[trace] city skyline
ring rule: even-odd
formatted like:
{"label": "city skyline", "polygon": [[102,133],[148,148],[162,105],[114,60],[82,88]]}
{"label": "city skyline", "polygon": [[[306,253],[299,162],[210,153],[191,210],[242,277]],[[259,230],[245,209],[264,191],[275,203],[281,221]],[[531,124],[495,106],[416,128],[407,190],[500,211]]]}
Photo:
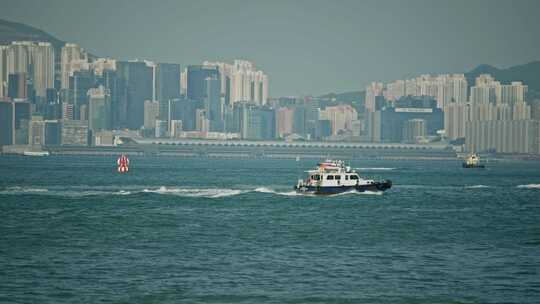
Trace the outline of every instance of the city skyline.
{"label": "city skyline", "polygon": [[[457,152],[469,151],[532,154],[540,154],[539,136],[540,99],[537,75],[540,61],[505,70],[480,65],[467,74],[445,70],[435,73],[423,73],[380,81],[377,72],[369,72],[369,83],[349,96],[319,96],[307,95],[281,96],[272,85],[284,79],[274,76],[259,62],[247,60],[240,56],[228,61],[212,58],[183,65],[153,57],[139,58],[103,56],[77,41],[59,41],[35,29],[4,22],[5,28],[0,47],[0,96],[2,103],[0,114],[6,118],[1,127],[0,144],[7,146],[122,146],[125,129],[132,131],[129,137],[140,143],[144,139],[162,140],[213,139],[395,143],[433,146],[442,145]],[[300,72],[293,67],[287,67],[291,74]],[[141,38],[139,45],[145,47],[148,41]],[[302,79],[317,78],[316,73]],[[519,134],[520,141],[510,141]],[[166,44],[157,44],[156,51]],[[357,76],[361,78],[366,72],[361,71]],[[338,76],[347,76],[345,71]]]}
{"label": "city skyline", "polygon": [[[388,81],[429,73],[462,73],[479,64],[486,63],[502,68],[540,59],[536,52],[540,47],[537,37],[540,31],[533,26],[540,4],[533,1],[510,3],[490,1],[475,1],[465,6],[458,1],[433,3],[422,1],[410,1],[405,5],[392,1],[379,4],[372,2],[346,2],[336,5],[317,2],[279,2],[275,4],[235,1],[223,3],[201,4],[162,2],[157,5],[141,2],[113,2],[71,3],[67,1],[1,1],[0,18],[29,24],[52,34],[63,40],[76,43],[100,57],[110,57],[124,60],[136,58],[177,63],[184,67],[195,62],[212,61],[231,61],[239,57],[254,62],[272,78],[271,97],[325,94],[331,92],[359,91],[372,81]],[[148,20],[148,22],[121,22],[129,16],[134,20]],[[67,13],[58,16],[59,7]],[[141,43],[140,37],[147,37],[146,43]],[[486,7],[490,7],[489,14],[483,12]],[[40,10],[27,10],[33,6]]]}

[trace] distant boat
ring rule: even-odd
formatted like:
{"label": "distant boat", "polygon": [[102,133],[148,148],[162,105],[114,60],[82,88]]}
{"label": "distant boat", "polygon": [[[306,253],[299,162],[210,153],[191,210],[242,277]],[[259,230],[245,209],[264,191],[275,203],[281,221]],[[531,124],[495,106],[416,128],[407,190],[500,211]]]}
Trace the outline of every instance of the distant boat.
{"label": "distant boat", "polygon": [[47,151],[23,151],[23,155],[26,156],[48,156],[51,154]]}
{"label": "distant boat", "polygon": [[127,155],[122,154],[117,160],[118,172],[121,173],[125,173],[129,171],[129,159],[127,156]]}
{"label": "distant boat", "polygon": [[462,167],[465,168],[485,168],[485,166],[484,165],[480,163],[480,158],[477,154],[473,153],[469,155],[462,164]]}

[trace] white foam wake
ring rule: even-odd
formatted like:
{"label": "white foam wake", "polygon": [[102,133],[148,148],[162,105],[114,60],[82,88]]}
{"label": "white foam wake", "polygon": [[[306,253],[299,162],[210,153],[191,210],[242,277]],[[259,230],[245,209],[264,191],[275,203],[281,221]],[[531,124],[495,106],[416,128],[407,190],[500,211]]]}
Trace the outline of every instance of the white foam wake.
{"label": "white foam wake", "polygon": [[466,189],[478,189],[487,188],[491,188],[491,186],[484,185],[480,184],[481,185],[477,185],[465,186]]}
{"label": "white foam wake", "polygon": [[284,192],[277,191],[266,187],[259,187],[255,189],[254,192],[265,193],[278,195],[289,196],[294,196],[303,195],[297,192],[293,190]]}
{"label": "white foam wake", "polygon": [[365,191],[363,192],[353,192],[360,195],[381,195],[384,193],[381,191]]}
{"label": "white foam wake", "polygon": [[[293,190],[293,191],[280,192],[266,187],[259,187],[254,190],[255,192],[272,194],[276,195],[291,196],[315,196],[314,194],[310,193],[299,193]],[[360,192],[353,190],[349,191],[328,195],[326,196],[332,197],[337,196],[354,194],[359,195],[381,195],[384,193],[380,191],[368,191]]]}
{"label": "white foam wake", "polygon": [[9,194],[28,193],[43,193],[48,192],[48,189],[44,188],[24,187],[15,186],[13,187],[9,187],[2,191],[0,191],[0,193],[5,194]]}
{"label": "white foam wake", "polygon": [[517,188],[534,189],[540,189],[540,184],[525,184],[521,185],[518,185]]}
{"label": "white foam wake", "polygon": [[[262,193],[283,196],[315,196],[312,194],[307,194],[299,193],[293,190],[278,190],[267,187],[260,187],[248,189],[214,188],[198,188],[157,186],[154,188],[139,186],[131,187],[127,186],[120,189],[114,187],[94,186],[86,186],[84,187],[76,186],[64,188],[54,187],[48,189],[44,188],[30,187],[20,187],[16,186],[0,190],[0,194],[9,195],[18,195],[25,194],[70,197],[107,196],[114,195],[125,196],[143,193],[148,193],[164,195],[172,195],[184,197],[211,198],[216,198],[229,197],[249,193]],[[336,196],[352,194],[367,195],[380,195],[384,192],[374,191],[366,191],[364,192],[351,191],[330,195],[328,196]]]}
{"label": "white foam wake", "polygon": [[57,189],[53,188],[49,189],[43,188],[35,188],[15,187],[11,187],[0,191],[0,194],[9,195],[31,194],[34,195],[55,196],[74,197],[96,196],[103,195],[128,195],[132,192],[123,190],[117,191],[109,191],[88,189],[86,190],[66,188],[68,189]]}
{"label": "white foam wake", "polygon": [[232,196],[241,194],[246,192],[246,191],[235,189],[209,188],[204,189],[196,188],[170,188],[163,186],[156,189],[145,189],[141,192],[150,193],[165,194],[181,196],[188,197],[201,197],[216,198]]}
{"label": "white foam wake", "polygon": [[333,196],[337,196],[353,194],[356,195],[381,195],[384,193],[381,191],[365,191],[361,192],[353,190],[349,191],[336,194],[330,195]]}

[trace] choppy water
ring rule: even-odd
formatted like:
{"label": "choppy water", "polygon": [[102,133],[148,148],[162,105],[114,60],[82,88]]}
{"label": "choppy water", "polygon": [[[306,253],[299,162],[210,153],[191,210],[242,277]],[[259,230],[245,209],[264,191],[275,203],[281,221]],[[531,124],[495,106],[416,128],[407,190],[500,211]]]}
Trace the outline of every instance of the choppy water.
{"label": "choppy water", "polygon": [[356,161],[351,163],[364,175],[392,179],[395,187],[383,194],[347,194],[330,197],[298,196],[290,189],[298,177],[298,166],[304,171],[314,165],[311,161],[259,160],[223,160],[133,157],[129,175],[115,173],[115,159],[106,157],[53,157],[38,158],[1,156],[0,164],[0,302],[5,303],[377,303],[539,303],[540,296],[540,162],[490,162],[486,170],[461,169],[459,161]]}

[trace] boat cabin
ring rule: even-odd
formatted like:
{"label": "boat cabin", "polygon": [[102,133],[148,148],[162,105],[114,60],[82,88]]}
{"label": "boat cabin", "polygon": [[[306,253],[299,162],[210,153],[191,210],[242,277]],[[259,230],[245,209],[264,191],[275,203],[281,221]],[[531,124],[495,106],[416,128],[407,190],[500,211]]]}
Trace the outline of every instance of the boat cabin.
{"label": "boat cabin", "polygon": [[317,169],[308,171],[308,177],[303,183],[309,186],[332,187],[363,185],[373,183],[373,181],[363,179],[353,170],[349,167],[344,165],[342,161],[326,161],[318,165]]}

